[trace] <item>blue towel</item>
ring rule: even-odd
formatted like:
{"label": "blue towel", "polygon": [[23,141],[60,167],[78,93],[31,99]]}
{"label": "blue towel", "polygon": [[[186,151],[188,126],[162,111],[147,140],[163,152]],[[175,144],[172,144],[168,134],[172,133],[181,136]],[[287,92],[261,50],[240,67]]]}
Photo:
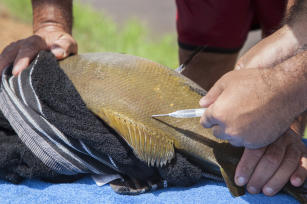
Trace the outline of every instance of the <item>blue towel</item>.
{"label": "blue towel", "polygon": [[[190,203],[212,203],[216,204],[223,203],[244,203],[263,204],[276,203],[281,204],[298,203],[295,199],[288,195],[281,193],[273,197],[264,196],[263,194],[253,195],[246,193],[244,196],[233,198],[224,183],[215,182],[206,180],[202,180],[198,184],[188,188],[168,188],[136,196],[126,196],[117,194],[113,192],[109,185],[98,187],[89,176],[70,184],[52,184],[36,180],[25,180],[22,184],[16,185],[0,180],[0,204],[13,203],[24,204],[59,203],[63,204],[67,203],[72,204],[72,203],[111,204],[144,203],[152,203],[156,204],[161,203],[173,204]],[[307,140],[304,141],[307,147]]]}

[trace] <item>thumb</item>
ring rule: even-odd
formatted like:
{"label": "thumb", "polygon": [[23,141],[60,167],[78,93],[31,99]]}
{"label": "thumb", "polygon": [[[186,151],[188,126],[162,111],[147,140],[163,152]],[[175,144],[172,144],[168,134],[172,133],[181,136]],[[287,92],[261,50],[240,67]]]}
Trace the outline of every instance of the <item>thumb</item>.
{"label": "thumb", "polygon": [[50,49],[52,53],[56,56],[57,59],[63,59],[67,57],[72,54],[76,54],[78,49],[76,41],[70,36],[68,35],[64,35],[58,40],[54,42]]}
{"label": "thumb", "polygon": [[242,59],[239,59],[234,68],[234,70],[239,70],[243,68],[244,68],[244,64]]}
{"label": "thumb", "polygon": [[201,107],[208,107],[216,101],[216,100],[223,91],[224,89],[219,79],[214,85],[205,96],[200,99],[199,103]]}
{"label": "thumb", "polygon": [[248,51],[248,52],[244,54],[244,55],[240,57],[235,65],[234,70],[238,70],[246,68],[248,67],[246,67],[249,61],[251,61],[250,57],[251,58],[249,55],[250,51]]}
{"label": "thumb", "polygon": [[67,55],[66,51],[62,48],[57,46],[52,46],[51,48],[51,52],[54,54],[57,59],[61,59],[65,57]]}

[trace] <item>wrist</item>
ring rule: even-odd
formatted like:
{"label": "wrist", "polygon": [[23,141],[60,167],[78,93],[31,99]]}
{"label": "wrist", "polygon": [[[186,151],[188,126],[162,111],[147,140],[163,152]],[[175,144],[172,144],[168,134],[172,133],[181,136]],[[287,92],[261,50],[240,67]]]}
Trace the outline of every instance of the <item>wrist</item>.
{"label": "wrist", "polygon": [[304,28],[303,26],[291,26],[286,24],[278,31],[279,33],[277,37],[283,42],[284,47],[290,48],[293,54],[292,56],[306,50],[307,48],[307,36],[305,35],[307,26]]}
{"label": "wrist", "polygon": [[66,32],[66,31],[65,27],[61,24],[54,22],[44,22],[46,23],[41,23],[33,28],[33,30],[34,34],[39,35],[43,35],[47,33],[54,32]]}
{"label": "wrist", "polygon": [[71,34],[72,30],[72,0],[32,0],[33,16],[33,30],[36,34],[39,30],[51,27],[58,28],[58,29],[67,33]]}
{"label": "wrist", "polygon": [[296,117],[302,113],[307,109],[307,88],[306,90],[307,84],[307,52],[302,52],[278,65],[271,70],[275,76],[275,80],[279,81],[278,86],[279,90],[278,91],[282,96],[282,100],[284,100],[284,106],[289,108],[293,112],[294,116]]}
{"label": "wrist", "polygon": [[295,38],[298,44],[298,49],[301,51],[303,51],[307,49],[307,34],[306,36],[307,28],[307,23],[303,22],[298,22],[291,26],[287,25],[286,25],[290,30],[291,35]]}

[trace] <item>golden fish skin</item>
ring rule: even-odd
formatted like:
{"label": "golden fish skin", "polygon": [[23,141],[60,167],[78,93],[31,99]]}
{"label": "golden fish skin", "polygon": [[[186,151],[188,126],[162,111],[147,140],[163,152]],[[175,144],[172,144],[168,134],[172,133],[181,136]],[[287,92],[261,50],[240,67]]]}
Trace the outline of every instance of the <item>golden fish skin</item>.
{"label": "golden fish skin", "polygon": [[[111,53],[96,53],[73,56],[59,63],[61,67],[72,82],[89,109],[107,123],[127,142],[139,159],[145,162],[150,166],[162,166],[167,164],[174,156],[175,149],[186,154],[208,172],[215,174],[222,174],[227,185],[233,195],[238,196],[244,194],[244,189],[234,185],[234,175],[236,166],[243,152],[242,148],[233,147],[229,143],[215,138],[210,129],[204,129],[199,122],[199,118],[180,119],[168,117],[156,119],[150,116],[159,113],[168,113],[182,109],[199,108],[199,99],[207,92],[187,78],[159,64],[143,58],[123,54]],[[306,202],[307,196],[302,195],[295,190],[292,194],[302,202]],[[293,192],[285,187],[286,192]]]}

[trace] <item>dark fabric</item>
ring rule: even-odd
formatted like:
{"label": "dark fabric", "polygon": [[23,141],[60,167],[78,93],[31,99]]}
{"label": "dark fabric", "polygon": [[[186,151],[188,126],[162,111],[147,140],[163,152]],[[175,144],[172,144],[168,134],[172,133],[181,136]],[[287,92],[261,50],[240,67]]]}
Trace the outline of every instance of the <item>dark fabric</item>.
{"label": "dark fabric", "polygon": [[57,62],[51,53],[45,52],[40,52],[40,59],[36,64],[37,69],[34,69],[32,74],[33,86],[41,102],[43,111],[47,120],[53,124],[68,137],[81,140],[94,151],[98,155],[102,157],[108,155],[112,158],[122,173],[138,178],[145,178],[150,176],[155,173],[153,168],[146,167],[148,166],[136,158],[131,150],[119,137],[116,133],[112,130],[101,120],[89,111],[71,82],[60,68]]}
{"label": "dark fabric", "polygon": [[177,152],[176,151],[176,156],[172,161],[172,162],[164,167],[160,168],[159,167],[159,172],[162,178],[163,178],[168,181],[168,185],[173,186],[190,186],[196,183],[201,179],[203,171],[195,165],[194,165],[187,160],[183,155]]}
{"label": "dark fabric", "polygon": [[[231,54],[236,53],[240,51],[241,47],[235,48],[228,48],[216,47],[212,47],[204,46],[204,49],[200,52],[207,52],[216,53],[220,53]],[[183,43],[179,41],[178,42],[178,46],[183,49],[187,50],[192,51],[196,50],[199,46],[200,45],[194,45]]]}
{"label": "dark fabric", "polygon": [[31,74],[39,57],[39,55],[32,66],[21,73],[16,77],[10,76],[11,69],[6,69],[2,74],[2,81],[0,93],[0,108],[5,117],[6,117],[21,140],[33,153],[38,158],[51,169],[59,173],[59,174],[72,175],[80,173],[100,173],[99,168],[91,164],[91,157],[76,148],[76,144],[80,144],[79,141],[69,139],[46,119],[41,109],[41,105],[39,99],[36,94],[31,85]]}
{"label": "dark fabric", "polygon": [[[11,127],[8,122],[0,111],[0,125],[1,123],[0,132],[0,178],[7,180],[13,183],[19,183],[24,178],[31,178],[40,177],[51,180],[56,178],[62,176],[60,175],[50,169],[45,165],[37,158],[33,155],[31,151],[24,145]],[[72,181],[80,177],[74,176],[66,176],[66,181]]]}
{"label": "dark fabric", "polygon": [[226,0],[222,1],[212,0],[195,0],[191,1],[187,0],[176,0],[177,10],[177,29],[179,44],[181,48],[188,49],[194,46],[209,46],[205,51],[212,52],[228,53],[240,49],[243,45],[247,37],[249,31],[257,25],[262,29],[264,36],[267,36],[280,27],[285,11],[287,0],[271,0],[267,1],[263,0]]}

